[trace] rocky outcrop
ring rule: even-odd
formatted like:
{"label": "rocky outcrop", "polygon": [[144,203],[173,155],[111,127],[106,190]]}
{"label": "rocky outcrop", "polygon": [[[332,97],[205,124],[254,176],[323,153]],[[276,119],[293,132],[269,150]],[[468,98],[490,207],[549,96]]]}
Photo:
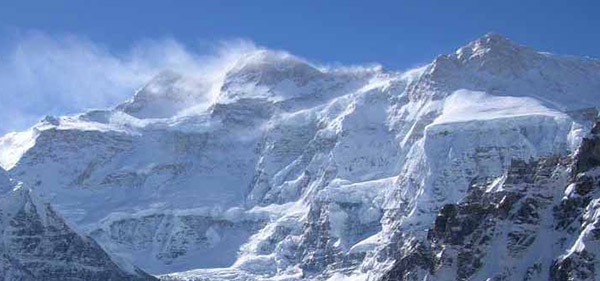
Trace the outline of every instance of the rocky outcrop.
{"label": "rocky outcrop", "polygon": [[600,261],[598,257],[599,222],[597,213],[600,194],[598,173],[600,165],[597,149],[600,138],[596,132],[599,127],[598,122],[588,137],[584,138],[580,148],[572,156],[543,158],[529,161],[514,160],[506,173],[498,179],[476,179],[466,195],[458,204],[448,204],[440,208],[434,223],[428,230],[425,239],[414,242],[412,248],[401,242],[397,247],[404,250],[395,258],[396,262],[380,280],[422,280],[425,275],[428,280],[477,280],[490,278],[494,280],[594,280]]}
{"label": "rocky outcrop", "polygon": [[0,224],[2,228],[0,234],[0,277],[4,280],[10,281],[23,280],[79,280],[83,281],[98,280],[112,280],[116,281],[127,280],[155,280],[157,279],[126,263],[118,264],[92,239],[78,234],[69,227],[64,221],[49,205],[41,203],[29,190],[18,186],[16,189],[3,194],[0,200]]}

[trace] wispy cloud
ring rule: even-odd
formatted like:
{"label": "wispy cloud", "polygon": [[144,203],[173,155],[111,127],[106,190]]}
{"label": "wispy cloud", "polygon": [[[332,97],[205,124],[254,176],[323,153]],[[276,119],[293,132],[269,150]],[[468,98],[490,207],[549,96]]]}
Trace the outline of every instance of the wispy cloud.
{"label": "wispy cloud", "polygon": [[206,53],[198,53],[172,39],[148,40],[141,41],[125,52],[115,53],[104,46],[73,35],[50,35],[39,32],[25,32],[11,38],[2,48],[0,55],[0,135],[12,130],[21,130],[33,124],[43,116],[50,114],[58,115],[79,112],[91,108],[103,108],[112,106],[131,97],[134,91],[164,69],[170,69],[199,77],[201,83],[212,83],[222,75],[224,68],[242,54],[256,48],[252,42],[245,40],[236,40],[216,43]]}

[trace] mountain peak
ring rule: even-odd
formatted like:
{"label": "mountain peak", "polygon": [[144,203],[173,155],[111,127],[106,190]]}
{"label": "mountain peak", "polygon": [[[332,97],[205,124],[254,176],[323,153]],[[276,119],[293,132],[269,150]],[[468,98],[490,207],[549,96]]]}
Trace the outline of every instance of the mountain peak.
{"label": "mountain peak", "polygon": [[486,46],[491,48],[495,47],[508,46],[520,46],[519,44],[504,36],[498,33],[494,32],[489,32],[474,41],[475,42],[479,44],[481,46]]}
{"label": "mountain peak", "polygon": [[251,98],[266,97],[275,98],[279,93],[273,89],[281,85],[285,90],[281,94],[288,96],[298,92],[297,90],[307,85],[312,81],[316,81],[323,77],[324,73],[304,60],[285,52],[269,50],[259,50],[247,54],[241,57],[231,69],[226,74],[221,90],[220,101],[230,101],[242,98]]}
{"label": "mountain peak", "polygon": [[294,80],[300,78],[311,78],[322,74],[319,70],[302,59],[286,52],[269,50],[258,50],[241,57],[234,66],[227,74],[227,80],[233,80],[249,82],[256,82],[259,84],[269,84],[276,83],[287,78]]}
{"label": "mountain peak", "polygon": [[520,70],[525,69],[527,64],[538,59],[541,56],[534,50],[519,44],[497,33],[489,32],[482,36],[458,49],[452,54],[438,56],[432,64],[431,73],[439,79],[445,79],[450,76],[455,76],[459,72],[459,68],[465,68],[470,69],[476,72],[486,72],[495,75],[503,76],[508,75],[513,75]]}
{"label": "mountain peak", "polygon": [[510,77],[514,78],[520,75],[543,59],[543,55],[536,51],[528,47],[519,44],[503,36],[496,33],[490,32],[458,49],[453,54],[438,56],[433,63],[430,72],[439,79],[445,79],[450,76],[456,76],[460,69],[469,69],[468,73],[485,73],[499,77]]}
{"label": "mountain peak", "polygon": [[283,69],[291,67],[300,66],[309,66],[309,64],[300,58],[286,52],[282,51],[270,50],[264,49],[260,49],[246,54],[241,57],[237,62],[232,69],[232,71],[238,71],[247,68],[259,67],[260,68],[274,68]]}
{"label": "mountain peak", "polygon": [[460,48],[456,52],[456,54],[460,60],[471,59],[477,57],[517,57],[524,53],[535,52],[531,49],[525,46],[519,44],[506,37],[494,32],[490,32]]}
{"label": "mountain peak", "polygon": [[173,116],[178,112],[193,105],[199,104],[204,102],[206,98],[207,86],[203,84],[203,80],[196,80],[193,76],[189,76],[172,70],[163,70],[152,79],[143,87],[137,91],[132,99],[117,106],[117,110],[122,111],[134,117],[143,119],[152,118],[168,118]]}

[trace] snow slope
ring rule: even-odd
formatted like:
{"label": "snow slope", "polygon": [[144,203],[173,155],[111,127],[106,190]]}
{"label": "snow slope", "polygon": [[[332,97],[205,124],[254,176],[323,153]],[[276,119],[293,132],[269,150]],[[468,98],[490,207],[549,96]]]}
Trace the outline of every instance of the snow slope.
{"label": "snow slope", "polygon": [[474,92],[466,90],[458,90],[445,99],[441,115],[434,120],[434,124],[465,122],[476,120],[488,120],[504,118],[512,118],[521,116],[536,115],[563,118],[567,118],[566,113],[543,106],[535,99],[527,97],[494,96],[481,92]]}
{"label": "snow slope", "polygon": [[[463,201],[476,180],[501,178],[517,160],[527,161],[549,157],[566,157],[577,150],[591,126],[600,95],[600,64],[597,60],[557,56],[535,51],[495,34],[488,34],[448,55],[438,56],[431,64],[401,74],[377,68],[322,68],[283,52],[264,50],[249,52],[222,75],[223,80],[212,86],[210,99],[202,93],[208,88],[194,89],[185,73],[165,72],[153,79],[131,99],[113,109],[92,111],[78,115],[46,118],[27,133],[10,134],[0,139],[0,163],[17,180],[29,186],[50,202],[77,228],[88,233],[109,252],[167,280],[295,280],[299,279],[342,280],[346,278],[378,280],[397,265],[418,241],[423,241],[443,206]],[[494,267],[480,274],[494,275]]]}

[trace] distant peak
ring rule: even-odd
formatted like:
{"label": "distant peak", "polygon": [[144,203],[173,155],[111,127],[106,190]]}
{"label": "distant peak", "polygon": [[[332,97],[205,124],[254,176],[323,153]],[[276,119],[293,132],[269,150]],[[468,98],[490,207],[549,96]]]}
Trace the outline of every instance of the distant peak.
{"label": "distant peak", "polygon": [[288,79],[293,81],[297,84],[302,84],[323,74],[320,70],[310,64],[306,61],[300,58],[283,51],[263,50],[258,50],[242,56],[228,72],[225,79],[225,88],[229,88],[234,84],[244,84],[248,83],[256,85],[261,85],[272,86],[284,80]]}
{"label": "distant peak", "polygon": [[264,62],[278,61],[291,60],[298,60],[300,59],[286,52],[282,51],[271,50],[263,49],[258,49],[260,50],[255,50],[246,54],[242,56],[241,61],[250,62],[257,62],[255,63]]}
{"label": "distant peak", "polygon": [[522,48],[525,47],[517,43],[506,37],[494,32],[489,32],[483,36],[471,43],[476,47],[483,48],[502,48],[506,47],[517,48]]}
{"label": "distant peak", "polygon": [[489,32],[477,39],[477,41],[484,41],[490,43],[497,43],[502,42],[510,44],[514,44],[514,43],[511,39],[496,32]]}
{"label": "distant peak", "polygon": [[161,71],[150,80],[144,87],[148,87],[154,85],[159,85],[172,84],[181,79],[182,75],[179,73],[173,70],[169,69],[166,69]]}
{"label": "distant peak", "polygon": [[307,62],[300,58],[283,51],[278,51],[262,49],[244,54],[235,64],[231,71],[235,73],[249,71],[254,71],[261,70],[266,71],[273,70],[284,71],[293,68],[311,68],[316,71],[317,69],[313,67]]}
{"label": "distant peak", "polygon": [[[204,93],[205,87],[199,82],[187,75],[168,69],[162,71],[156,75],[146,84],[134,94],[133,98],[117,106],[116,110],[121,111],[140,119],[161,118],[168,118],[173,116],[181,110],[197,104],[203,101],[205,97]],[[101,120],[105,118],[101,114],[97,116]]]}
{"label": "distant peak", "polygon": [[487,52],[495,50],[504,50],[508,49],[511,50],[522,49],[527,48],[519,44],[506,37],[494,32],[489,32],[484,35],[476,39],[465,46],[459,49],[458,52],[463,51],[467,49],[471,50],[472,52],[485,51]]}
{"label": "distant peak", "polygon": [[437,79],[445,79],[450,76],[454,76],[459,72],[460,68],[470,69],[470,71],[489,73],[493,75],[517,77],[542,58],[542,55],[533,49],[517,43],[506,37],[494,32],[489,32],[458,49],[453,54],[438,56],[432,64],[430,71]]}
{"label": "distant peak", "polygon": [[519,61],[522,61],[539,56],[539,53],[532,49],[523,45],[517,43],[506,37],[494,32],[490,32],[460,48],[454,54],[455,58],[464,63],[475,61],[478,64],[484,62],[492,63],[493,62],[505,64],[518,64]]}
{"label": "distant peak", "polygon": [[46,115],[41,121],[41,123],[44,123],[49,124],[54,126],[58,126],[60,123],[60,122],[59,118],[50,115]]}

